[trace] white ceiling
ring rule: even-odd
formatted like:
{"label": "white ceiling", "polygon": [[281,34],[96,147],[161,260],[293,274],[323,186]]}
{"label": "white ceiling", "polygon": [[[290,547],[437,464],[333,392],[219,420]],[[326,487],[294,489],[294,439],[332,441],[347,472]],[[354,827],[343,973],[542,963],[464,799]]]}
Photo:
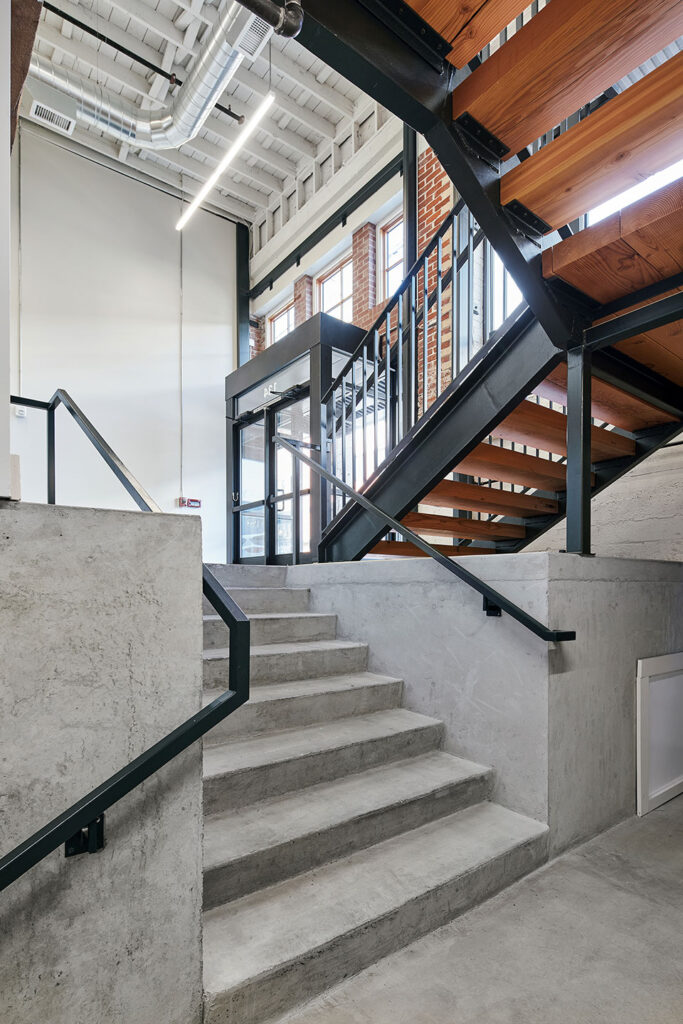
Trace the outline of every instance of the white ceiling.
{"label": "white ceiling", "polygon": [[[294,41],[275,36],[260,58],[239,68],[220,101],[247,118],[268,91],[270,80],[277,102],[223,177],[211,200],[213,205],[257,227],[254,249],[258,249],[289,221],[332,176],[346,166],[389,118],[373,101]],[[54,5],[154,64],[185,79],[219,13],[228,0],[55,0]],[[44,58],[68,68],[147,110],[166,103],[170,87],[168,80],[47,10],[42,11],[35,48]],[[198,136],[180,149],[160,152],[139,151],[113,143],[97,130],[78,125],[74,140],[162,181],[175,184],[191,195],[212,170],[240,129],[228,115],[215,110]]]}

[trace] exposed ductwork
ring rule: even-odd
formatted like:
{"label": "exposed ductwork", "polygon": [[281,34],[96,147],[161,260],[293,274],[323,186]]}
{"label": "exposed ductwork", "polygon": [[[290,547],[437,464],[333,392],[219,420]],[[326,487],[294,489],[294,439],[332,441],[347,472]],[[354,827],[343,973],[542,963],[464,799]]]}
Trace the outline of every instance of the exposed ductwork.
{"label": "exposed ductwork", "polygon": [[242,5],[270,25],[274,30],[276,34],[288,37],[296,37],[301,31],[304,15],[302,3],[297,0],[288,0],[282,5],[273,0],[238,0]]}
{"label": "exposed ductwork", "polygon": [[[51,62],[35,53],[31,56],[30,77],[47,85],[70,100],[69,106],[77,120],[97,129],[118,141],[136,148],[152,150],[177,149],[197,135],[244,57],[253,60],[260,53],[275,29],[272,22],[249,11],[240,3],[233,2],[219,18],[204,49],[186,80],[172,101],[163,108],[155,110],[142,110],[123,99],[108,93],[95,83]],[[270,3],[281,12],[287,10]]]}

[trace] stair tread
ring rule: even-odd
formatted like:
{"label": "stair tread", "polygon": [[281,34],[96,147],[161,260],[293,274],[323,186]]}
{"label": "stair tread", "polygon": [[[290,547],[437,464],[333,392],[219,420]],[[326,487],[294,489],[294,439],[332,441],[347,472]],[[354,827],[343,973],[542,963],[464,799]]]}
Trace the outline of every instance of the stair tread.
{"label": "stair tread", "polygon": [[[278,655],[285,655],[289,653],[312,652],[320,652],[334,650],[346,650],[367,648],[367,644],[358,642],[333,639],[335,640],[307,640],[257,645],[251,647],[251,657]],[[204,661],[229,660],[229,648],[217,648],[204,651]]]}
{"label": "stair tread", "polygon": [[551,492],[566,490],[566,464],[482,442],[453,468],[458,473],[492,479],[524,486],[528,486]]}
{"label": "stair tread", "polygon": [[[320,620],[334,618],[336,613],[306,612],[283,612],[273,611],[269,612],[249,613],[249,619],[262,621],[277,620],[291,620],[293,621],[315,619]],[[222,621],[221,617],[217,614],[205,614],[203,617],[206,622]]]}
{"label": "stair tread", "polygon": [[331,751],[351,745],[440,725],[439,721],[402,708],[398,708],[333,720],[329,722],[262,734],[215,745],[204,750],[204,779],[248,769],[287,762],[323,751]]}
{"label": "stair tread", "polygon": [[472,484],[451,480],[443,480],[438,484],[421,500],[420,504],[435,507],[445,507],[467,511],[483,511],[491,513],[522,517],[540,515],[555,514],[558,510],[557,500],[488,487],[478,484]]}
{"label": "stair tread", "polygon": [[337,937],[365,926],[456,877],[460,877],[547,833],[547,827],[497,805],[479,804],[243,898],[204,913],[204,989],[211,994],[229,991],[254,978],[264,977],[334,941]]}
{"label": "stair tread", "polygon": [[[402,681],[397,678],[369,672],[358,672],[331,676],[324,676],[271,684],[261,684],[250,693],[249,704],[253,705],[270,701],[339,692],[371,686],[391,685]],[[216,699],[215,691],[209,690],[204,692],[203,703],[206,705]]]}
{"label": "stair tread", "polygon": [[552,228],[559,228],[614,196],[675,162],[680,156],[680,138],[683,131],[683,105],[680,100],[683,83],[683,53],[678,53],[502,177],[500,199],[504,207],[516,200],[542,219]]}
{"label": "stair tread", "polygon": [[[561,413],[531,401],[525,400],[492,430],[492,437],[529,445],[534,448],[563,456],[567,455],[567,417]],[[597,462],[635,454],[635,441],[613,431],[594,425],[591,429],[591,452],[593,461]]]}
{"label": "stair tread", "polygon": [[442,751],[433,751],[416,757],[373,768],[299,791],[205,818],[204,869],[208,870],[266,848],[282,845],[301,836],[317,833],[341,823],[366,816],[376,811],[432,794],[448,786],[491,774],[491,769]]}
{"label": "stair tread", "polygon": [[543,251],[543,273],[546,278],[557,277],[603,304],[625,296],[646,286],[673,276],[683,268],[683,181],[677,180],[635,203]]}
{"label": "stair tread", "polygon": [[515,153],[532,143],[670,43],[682,31],[679,0],[582,0],[553,0],[475,70],[453,93],[453,115],[455,119],[466,111]]}
{"label": "stair tread", "polygon": [[404,525],[419,534],[432,535],[437,535],[478,539],[523,539],[527,531],[523,525],[491,521],[460,518],[421,511],[408,513],[401,520]]}
{"label": "stair tread", "polygon": [[[430,557],[413,543],[404,541],[379,541],[368,554],[379,556],[410,557]],[[494,554],[494,548],[483,548],[472,546],[431,544],[436,550],[448,557],[460,557],[468,555]]]}

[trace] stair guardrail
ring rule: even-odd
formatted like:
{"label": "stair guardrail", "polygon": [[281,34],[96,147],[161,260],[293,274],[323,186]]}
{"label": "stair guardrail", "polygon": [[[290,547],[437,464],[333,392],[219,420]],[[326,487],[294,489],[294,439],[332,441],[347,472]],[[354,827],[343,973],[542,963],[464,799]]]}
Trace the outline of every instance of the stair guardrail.
{"label": "stair guardrail", "polygon": [[[0,892],[64,843],[66,856],[95,852],[104,846],[104,812],[140,785],[249,700],[250,620],[229,594],[208,566],[204,563],[202,573],[203,594],[229,629],[229,688],[209,704],[0,859]],[[135,501],[141,510],[157,513],[162,510],[146,492],[65,390],[59,388],[49,402],[11,396],[10,403],[44,410],[47,414],[48,460],[48,503],[55,504],[55,409],[63,404]]]}
{"label": "stair guardrail", "polygon": [[356,491],[345,482],[331,473],[318,463],[302,453],[301,448],[314,446],[288,439],[276,434],[272,441],[325,479],[330,484],[337,487],[352,501],[357,503],[383,521],[388,528],[396,532],[477,592],[482,595],[484,611],[487,615],[497,617],[504,611],[542,640],[555,643],[576,640],[575,630],[552,630],[526,612],[475,575],[439,551],[417,534],[377,506],[364,495]]}

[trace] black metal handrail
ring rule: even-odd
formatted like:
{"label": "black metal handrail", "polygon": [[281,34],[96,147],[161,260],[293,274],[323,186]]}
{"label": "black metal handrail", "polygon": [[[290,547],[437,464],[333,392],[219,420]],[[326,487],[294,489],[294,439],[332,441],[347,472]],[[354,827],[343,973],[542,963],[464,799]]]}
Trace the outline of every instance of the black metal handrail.
{"label": "black metal handrail", "polygon": [[[0,859],[0,892],[64,843],[76,853],[97,849],[96,832],[103,829],[103,813],[167,764],[246,702],[249,694],[250,621],[205,563],[203,569],[203,593],[229,629],[229,689],[162,739]],[[11,404],[42,409],[48,414],[48,502],[55,504],[55,448],[54,413],[59,404],[64,405],[142,510],[160,513],[160,508],[141,486],[67,393],[60,388],[48,402],[11,396]]]}
{"label": "black metal handrail", "polygon": [[552,630],[539,621],[473,574],[440,552],[421,537],[384,511],[362,494],[356,491],[343,481],[303,454],[301,450],[294,444],[279,435],[274,435],[273,441],[339,489],[369,512],[383,520],[390,529],[398,533],[484,597],[484,609],[490,614],[498,614],[503,610],[544,641],[551,642],[571,641],[576,639],[576,632],[572,630]]}

